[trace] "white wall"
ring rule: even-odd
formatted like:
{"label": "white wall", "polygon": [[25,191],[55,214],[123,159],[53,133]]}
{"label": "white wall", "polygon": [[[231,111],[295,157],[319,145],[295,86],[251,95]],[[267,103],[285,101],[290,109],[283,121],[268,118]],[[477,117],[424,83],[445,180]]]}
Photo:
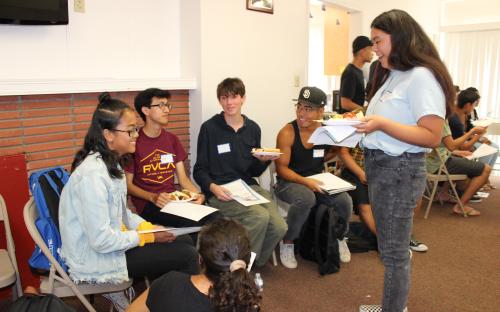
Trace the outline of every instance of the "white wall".
{"label": "white wall", "polygon": [[[217,1],[217,6],[211,1],[198,0],[200,11],[200,24],[201,34],[200,59],[199,98],[192,98],[191,125],[192,142],[196,143],[200,122],[206,120],[221,111],[216,95],[216,85],[226,77],[240,77],[246,85],[247,99],[242,112],[262,126],[262,146],[274,146],[277,133],[284,124],[295,117],[292,99],[298,96],[299,88],[294,86],[294,76],[298,75],[302,84],[306,79],[308,23],[308,0],[275,1],[274,14],[267,14],[246,9],[244,1],[224,0]],[[191,146],[192,158],[195,159],[196,147]]]}
{"label": "white wall", "polygon": [[[69,0],[69,25],[44,26],[0,25],[0,48],[2,57],[0,57],[0,94],[8,94],[9,90],[14,94],[29,94],[34,85],[48,85],[48,91],[56,92],[89,91],[109,86],[119,90],[120,81],[125,87],[142,87],[152,83],[162,83],[170,78],[181,78],[180,61],[180,25],[179,0],[118,1],[110,0],[86,0],[86,13],[73,13],[73,0]],[[32,91],[43,93],[43,88]]]}

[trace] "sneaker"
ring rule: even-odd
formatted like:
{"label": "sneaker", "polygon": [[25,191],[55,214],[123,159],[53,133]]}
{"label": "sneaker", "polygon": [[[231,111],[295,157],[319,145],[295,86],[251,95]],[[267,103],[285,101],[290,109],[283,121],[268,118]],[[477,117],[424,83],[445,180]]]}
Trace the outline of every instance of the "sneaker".
{"label": "sneaker", "polygon": [[297,263],[294,252],[294,244],[285,244],[282,242],[280,242],[280,258],[281,262],[286,268],[293,269],[297,268]]}
{"label": "sneaker", "polygon": [[410,244],[409,245],[411,250],[418,252],[426,252],[428,249],[428,247],[424,244],[412,237],[410,240]]}
{"label": "sneaker", "polygon": [[[361,305],[359,309],[359,312],[382,312],[382,306],[380,305]],[[408,310],[406,306],[403,311],[404,312],[408,312]]]}
{"label": "sneaker", "polygon": [[126,310],[130,303],[129,298],[127,298],[127,297],[123,291],[119,291],[121,292],[118,292],[102,294],[102,296],[111,302],[116,310],[119,312],[123,312]]}
{"label": "sneaker", "polygon": [[351,255],[349,249],[347,245],[347,238],[345,238],[341,240],[338,240],[339,250],[340,258],[341,262],[347,263],[350,262],[351,259]]}
{"label": "sneaker", "polygon": [[474,195],[470,198],[469,202],[474,203],[478,203],[482,202],[482,198],[479,196],[475,194],[476,195]]}

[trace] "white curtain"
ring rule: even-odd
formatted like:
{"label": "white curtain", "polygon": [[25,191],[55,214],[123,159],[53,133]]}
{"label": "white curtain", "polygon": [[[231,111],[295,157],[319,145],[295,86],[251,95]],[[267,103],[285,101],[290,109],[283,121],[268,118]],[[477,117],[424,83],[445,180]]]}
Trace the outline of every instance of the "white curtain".
{"label": "white curtain", "polygon": [[454,84],[459,86],[462,90],[468,87],[476,87],[479,91],[481,98],[480,104],[478,108],[478,113],[479,117],[483,118],[487,117],[500,118],[500,30],[486,30],[484,31],[456,32],[444,34],[444,39],[441,45],[441,54],[445,62],[452,77]]}

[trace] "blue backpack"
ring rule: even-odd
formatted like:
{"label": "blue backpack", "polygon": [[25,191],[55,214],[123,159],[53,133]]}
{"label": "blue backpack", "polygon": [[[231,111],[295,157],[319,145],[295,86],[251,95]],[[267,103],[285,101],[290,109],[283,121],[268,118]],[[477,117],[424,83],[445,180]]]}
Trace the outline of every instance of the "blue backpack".
{"label": "blue backpack", "polygon": [[[63,188],[69,178],[69,174],[61,166],[57,167],[40,170],[32,173],[29,179],[30,187],[38,212],[38,217],[35,222],[37,229],[54,257],[59,263],[66,272],[68,270],[64,262],[60,257],[61,241],[59,230],[58,213],[60,196]],[[33,268],[43,270],[50,270],[50,263],[39,247],[35,245],[35,249],[29,260],[29,265]]]}

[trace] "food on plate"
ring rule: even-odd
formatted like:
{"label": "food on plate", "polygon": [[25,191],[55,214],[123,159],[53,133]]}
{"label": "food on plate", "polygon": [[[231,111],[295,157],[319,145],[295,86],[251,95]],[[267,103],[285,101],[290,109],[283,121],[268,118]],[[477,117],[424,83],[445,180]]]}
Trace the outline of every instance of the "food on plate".
{"label": "food on plate", "polygon": [[252,151],[252,153],[263,153],[261,152],[268,153],[279,153],[281,152],[280,149],[274,148],[253,148]]}
{"label": "food on plate", "polygon": [[335,112],[331,113],[325,114],[323,119],[326,120],[339,120],[348,119],[346,120],[353,119],[362,119],[364,116],[363,112],[360,111],[356,113],[352,112],[348,112],[341,114]]}
{"label": "food on plate", "polygon": [[188,200],[192,199],[192,196],[189,195],[184,192],[178,191],[173,191],[175,192],[168,193],[168,196],[169,200],[173,201],[177,201]]}
{"label": "food on plate", "polygon": [[197,194],[199,193],[191,191],[186,189],[182,189],[182,191],[181,192],[189,196],[189,197],[194,199],[195,198],[199,195]]}

